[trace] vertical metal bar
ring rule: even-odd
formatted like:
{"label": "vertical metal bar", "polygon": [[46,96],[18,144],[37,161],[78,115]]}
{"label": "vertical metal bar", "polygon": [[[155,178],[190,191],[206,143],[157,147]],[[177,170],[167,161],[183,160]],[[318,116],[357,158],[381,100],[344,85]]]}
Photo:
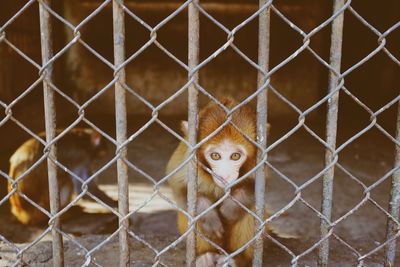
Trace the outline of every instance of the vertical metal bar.
{"label": "vertical metal bar", "polygon": [[[259,16],[259,29],[258,52],[258,64],[263,71],[267,72],[269,67],[269,52],[270,30],[270,9],[268,6]],[[257,142],[264,150],[267,145],[267,88],[257,95]],[[264,219],[265,213],[264,206],[265,208],[265,185],[266,169],[264,163],[256,170],[255,177],[255,211],[258,217]],[[263,266],[263,236],[261,235],[256,241],[254,246],[253,263],[253,267],[259,267]],[[260,88],[270,81],[260,70],[258,73],[258,88]],[[257,152],[257,163],[265,160],[267,155],[260,148]],[[263,230],[260,226],[259,222],[255,220],[255,233]],[[260,8],[267,4],[268,0],[260,0],[259,3]]]}
{"label": "vertical metal bar", "polygon": [[[198,120],[198,93],[195,82],[198,82],[198,72],[192,73],[193,69],[199,64],[199,12],[194,3],[198,3],[198,0],[195,0],[189,4],[188,11],[188,54],[189,78],[192,82],[188,89],[188,140],[191,146],[195,146],[197,142]],[[190,161],[188,168],[188,186],[187,190],[188,210],[189,214],[193,217],[196,215],[197,197],[197,167],[195,161]],[[194,231],[191,231],[187,238],[186,245],[186,262],[188,267],[195,267],[196,251],[196,235]],[[194,222],[188,220],[188,228]],[[190,152],[195,153],[195,150]]]}
{"label": "vertical metal bar", "polygon": [[[46,137],[46,142],[48,143],[52,141],[56,135],[56,112],[54,96],[54,92],[51,88],[50,85],[53,79],[53,67],[50,63],[43,71],[44,78],[43,82],[44,98],[45,123]],[[41,42],[42,64],[46,65],[53,56],[52,30],[50,14],[43,5],[51,6],[51,0],[40,0],[39,11],[40,20]],[[57,159],[57,149],[55,144],[49,147],[49,157],[47,160],[49,189],[50,207],[50,211],[53,217],[57,214],[60,208],[59,186],[57,178],[57,171],[55,163],[50,158]],[[57,267],[61,267],[64,266],[64,261],[62,235],[55,229],[61,229],[60,218],[56,217],[54,220],[52,227],[53,264]]]}
{"label": "vertical metal bar", "polygon": [[[400,211],[399,213],[400,203],[400,170],[397,170],[392,176],[392,181],[391,196],[389,204],[389,213],[398,221],[400,217]],[[384,267],[390,267],[395,266],[394,264],[396,252],[396,240],[394,240],[388,244],[385,249],[385,258]],[[393,237],[399,230],[399,226],[388,217],[387,225],[387,229],[386,238],[387,240]],[[400,100],[398,106],[397,123],[397,127],[396,140],[400,143]],[[395,160],[394,167],[400,167],[400,147],[396,144],[395,155]]]}
{"label": "vertical metal bar", "polygon": [[[342,13],[333,20],[332,25],[330,56],[330,66],[338,73],[340,73],[342,50],[342,43],[344,14]],[[336,91],[328,101],[327,121],[326,130],[326,141],[329,147],[334,150],[336,147],[337,125],[339,97],[339,91]],[[322,199],[321,212],[331,222],[332,195],[333,191],[334,167],[333,166],[327,170],[323,177]],[[329,238],[321,243],[319,250],[318,266],[328,267],[329,251]],[[335,90],[339,83],[338,79],[335,73],[332,70],[329,75],[329,93]],[[321,238],[325,237],[329,231],[329,223],[322,219],[321,218],[320,226]],[[327,166],[334,161],[335,153],[328,149],[326,149],[325,158],[325,166]],[[333,13],[336,13],[344,4],[344,0],[334,0]]]}
{"label": "vertical metal bar", "polygon": [[[126,81],[125,74],[125,69],[123,67],[114,73],[118,78],[115,85],[115,97],[116,119],[116,137],[118,145],[124,143],[127,139],[127,123],[126,100],[126,92],[123,85]],[[125,0],[113,0],[113,21],[114,43],[114,65],[117,69],[125,60],[125,26],[123,6]],[[127,154],[127,147],[125,146],[119,151],[120,155],[119,159],[117,161],[118,185],[118,194],[119,212],[122,216],[126,216],[129,211],[129,201],[128,190],[129,186],[128,181],[128,167],[125,161]],[[130,261],[128,235],[127,230],[129,226],[129,222],[128,218],[122,219],[120,218],[119,224],[123,226],[119,232],[119,243],[120,247],[119,264],[121,266],[129,266],[129,259]]]}

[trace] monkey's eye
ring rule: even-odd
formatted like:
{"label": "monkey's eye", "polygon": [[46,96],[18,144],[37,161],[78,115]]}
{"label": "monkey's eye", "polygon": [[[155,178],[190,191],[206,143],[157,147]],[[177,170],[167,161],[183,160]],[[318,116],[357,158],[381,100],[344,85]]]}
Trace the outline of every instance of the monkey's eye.
{"label": "monkey's eye", "polygon": [[219,153],[213,152],[214,153],[210,153],[212,154],[210,155],[213,160],[220,160],[221,159],[221,155]]}
{"label": "monkey's eye", "polygon": [[230,157],[232,159],[230,160],[235,160],[236,161],[240,159],[241,158],[241,154],[236,152],[234,153],[232,153]]}

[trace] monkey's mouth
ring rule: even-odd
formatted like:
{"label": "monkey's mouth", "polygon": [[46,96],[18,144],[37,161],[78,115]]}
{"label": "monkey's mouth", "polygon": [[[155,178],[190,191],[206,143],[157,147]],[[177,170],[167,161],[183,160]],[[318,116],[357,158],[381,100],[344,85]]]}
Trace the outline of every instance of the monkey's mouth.
{"label": "monkey's mouth", "polygon": [[214,183],[218,186],[222,188],[224,188],[228,186],[236,180],[236,178],[227,178],[220,176],[216,174],[215,174],[211,177],[213,177]]}

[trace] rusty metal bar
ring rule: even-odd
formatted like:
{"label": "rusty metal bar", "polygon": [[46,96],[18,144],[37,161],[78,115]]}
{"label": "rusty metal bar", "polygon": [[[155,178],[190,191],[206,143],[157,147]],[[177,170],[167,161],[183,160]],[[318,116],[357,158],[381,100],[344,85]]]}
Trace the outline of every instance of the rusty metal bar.
{"label": "rusty metal bar", "polygon": [[[258,54],[258,64],[263,71],[267,72],[269,67],[269,55],[270,33],[270,8],[268,7],[259,15]],[[257,95],[257,141],[260,147],[266,150],[267,142],[267,86]],[[264,219],[265,215],[265,183],[266,171],[265,164],[263,164],[255,171],[255,212],[259,218]],[[254,246],[253,263],[253,267],[259,267],[263,266],[263,235],[261,235],[256,241]],[[259,71],[258,74],[258,90],[271,80],[263,73]],[[264,151],[259,149],[257,152],[257,163],[265,161],[267,156]],[[255,234],[264,229],[259,227],[261,226],[259,222],[255,219]],[[259,3],[260,8],[267,4],[268,0],[260,0]]]}
{"label": "rusty metal bar", "polygon": [[[392,178],[391,195],[389,205],[389,212],[395,220],[399,221],[400,216],[399,208],[400,210],[400,169],[393,173]],[[395,257],[396,253],[396,240],[392,240],[385,248],[385,256],[384,265],[385,267],[394,266]],[[386,240],[388,240],[398,233],[399,229],[398,224],[394,222],[388,217],[387,226]],[[400,102],[398,103],[397,126],[396,140],[400,143]],[[395,154],[395,161],[394,166],[398,168],[400,165],[400,148],[396,143]]]}
{"label": "rusty metal bar", "polygon": [[[189,4],[188,11],[188,54],[189,78],[192,82],[188,89],[188,140],[191,146],[195,146],[197,142],[198,120],[198,92],[195,83],[197,83],[199,78],[198,71],[192,72],[199,63],[199,32],[200,28],[199,19],[199,12],[195,4],[199,0],[195,0]],[[192,218],[196,216],[197,196],[197,167],[195,161],[190,161],[188,168],[188,182],[187,195],[188,211]],[[188,267],[195,267],[196,253],[196,236],[195,231],[191,231],[187,237],[186,246],[186,263]],[[193,220],[188,220],[188,229],[193,224]],[[195,153],[195,151],[191,151],[191,155]]]}
{"label": "rusty metal bar", "polygon": [[[117,78],[115,85],[115,98],[116,120],[116,138],[118,145],[117,152],[120,156],[117,161],[118,187],[118,199],[119,213],[124,217],[129,213],[129,200],[128,191],[129,187],[128,178],[128,167],[125,161],[127,154],[127,146],[120,147],[127,139],[127,122],[126,99],[126,92],[124,86],[126,80],[124,67],[120,69],[118,68],[125,62],[125,26],[123,6],[125,0],[113,0],[113,17],[114,65],[116,69],[114,74]],[[120,218],[119,223],[122,227],[119,232],[119,243],[120,247],[119,264],[121,266],[130,266],[129,262],[130,258],[128,236],[129,219],[127,218]]]}
{"label": "rusty metal bar", "polygon": [[[331,70],[329,76],[329,92],[332,92],[337,89],[339,82],[338,78],[335,72],[340,73],[342,52],[343,28],[344,14],[343,12],[335,18],[332,23],[330,55],[330,65],[334,71]],[[326,141],[330,149],[326,149],[325,158],[325,166],[331,165],[336,156],[335,150],[336,146],[339,94],[339,90],[337,90],[328,101],[327,121],[326,130]],[[328,222],[322,219],[320,224],[321,238],[323,238],[328,234],[330,229],[329,223],[331,220],[332,203],[334,170],[334,166],[331,166],[325,173],[323,177],[322,199],[321,210],[322,214],[330,221]],[[322,242],[319,248],[318,262],[318,266],[327,267],[329,258],[329,238],[328,238]],[[334,14],[339,11],[344,4],[344,0],[334,0],[333,13]]]}
{"label": "rusty metal bar", "polygon": [[[51,0],[39,0],[39,10],[40,22],[41,42],[42,64],[46,68],[42,69],[41,75],[45,76],[43,82],[44,98],[45,123],[46,137],[46,142],[49,143],[56,137],[56,109],[55,105],[54,92],[51,88],[51,84],[53,79],[53,67],[52,63],[48,64],[53,56],[53,41],[51,19],[50,14],[43,5],[51,6]],[[50,158],[57,160],[57,146],[54,144],[49,147],[49,154],[47,159],[50,206],[51,215],[55,217],[60,209],[60,204],[59,187],[57,177],[57,171],[56,164]],[[60,267],[64,266],[63,244],[62,235],[55,229],[61,229],[60,219],[58,216],[53,218],[52,233],[53,265],[56,267]]]}

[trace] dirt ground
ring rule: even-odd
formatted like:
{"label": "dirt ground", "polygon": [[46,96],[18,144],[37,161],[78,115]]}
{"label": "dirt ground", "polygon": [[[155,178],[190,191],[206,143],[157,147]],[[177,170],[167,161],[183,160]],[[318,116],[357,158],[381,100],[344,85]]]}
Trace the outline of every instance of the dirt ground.
{"label": "dirt ground", "polygon": [[[151,266],[155,261],[155,254],[149,246],[161,250],[179,237],[176,225],[175,213],[170,205],[160,197],[157,197],[131,216],[131,229],[137,236],[131,238],[131,266]],[[82,201],[79,207],[74,207],[64,219],[63,230],[72,240],[65,239],[65,266],[79,266],[85,263],[85,252],[97,246],[117,229],[118,222],[117,217],[99,205]],[[373,129],[346,147],[339,155],[339,163],[349,172],[367,186],[371,185],[393,168],[394,145],[384,136]],[[299,186],[323,170],[324,147],[304,130],[300,130],[272,150],[269,155],[269,161],[280,173],[285,175]],[[364,255],[381,244],[385,239],[386,215],[368,200],[346,219],[340,222],[335,228],[335,233],[360,254]],[[312,247],[319,239],[319,219],[315,212],[304,204],[298,201],[282,216],[274,220],[271,226],[274,230],[274,237],[297,256]],[[129,160],[139,168],[158,180],[163,177],[167,160],[178,143],[176,139],[160,126],[152,125],[129,145]],[[0,206],[0,234],[9,241],[15,243],[14,247],[0,240],[0,266],[12,266],[16,259],[16,248],[25,248],[31,242],[35,241],[44,228],[24,227],[14,220],[8,211],[7,202]],[[344,172],[336,168],[334,186],[333,219],[336,220],[354,208],[365,197],[363,187]],[[295,196],[295,189],[274,170],[270,170],[267,186],[267,204],[269,212],[273,214],[288,204]],[[44,237],[27,250],[23,258],[24,262],[31,266],[50,266],[52,262],[50,237],[47,233]],[[141,205],[153,191],[151,183],[137,172],[130,170],[129,177],[131,211]],[[353,251],[335,239],[331,237],[330,258],[330,266],[357,266],[357,256]],[[104,266],[117,266],[118,258],[118,240],[113,237],[93,252],[92,256],[97,264]],[[268,238],[265,245],[265,266],[289,266],[292,260],[292,256]],[[168,250],[159,259],[168,266],[184,266],[184,241]],[[302,198],[319,211],[321,200],[321,179],[317,179],[302,191]],[[99,182],[104,190],[113,198],[117,198],[116,170],[114,165],[100,175]],[[371,190],[371,198],[386,210],[389,197],[390,177]],[[275,142],[295,124],[274,122],[269,143]],[[299,266],[316,266],[317,256],[317,248],[298,260]],[[383,266],[382,249],[365,259],[365,266]],[[361,129],[354,125],[339,134],[338,146]],[[178,130],[179,118],[173,118],[168,125]],[[172,198],[170,191],[166,184],[159,189],[167,196]],[[136,129],[143,124],[144,120],[137,120],[132,129]],[[316,126],[315,130],[321,137],[324,133]],[[146,245],[138,240],[146,240]]]}

